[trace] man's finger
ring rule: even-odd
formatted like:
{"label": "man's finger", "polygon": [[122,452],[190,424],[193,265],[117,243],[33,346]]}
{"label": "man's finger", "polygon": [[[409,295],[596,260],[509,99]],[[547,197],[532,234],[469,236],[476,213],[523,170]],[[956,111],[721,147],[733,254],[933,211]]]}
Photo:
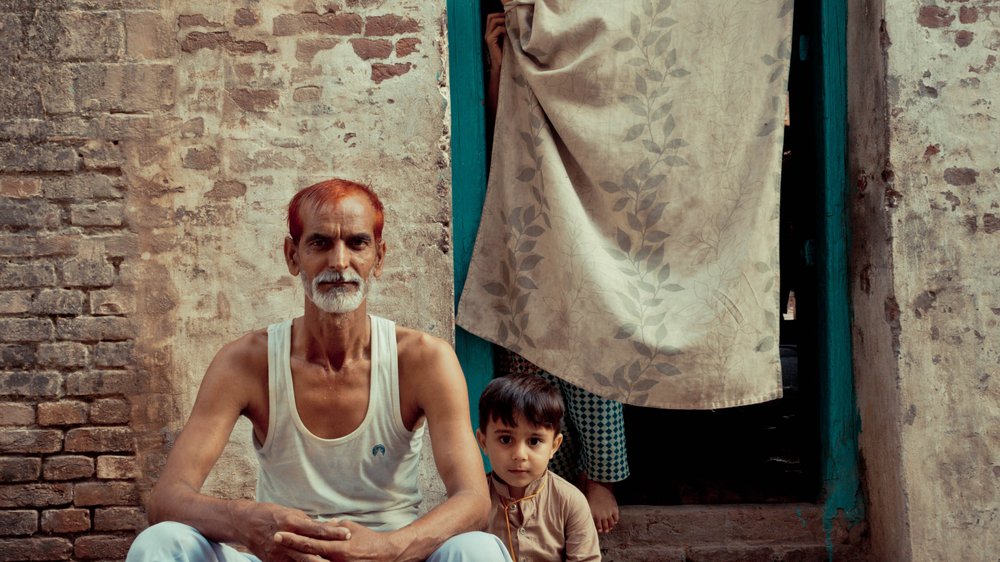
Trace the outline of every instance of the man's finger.
{"label": "man's finger", "polygon": [[323,523],[309,519],[297,521],[291,521],[280,531],[287,531],[299,535],[318,539],[333,540],[346,540],[350,538],[350,531],[334,520]]}
{"label": "man's finger", "polygon": [[[285,531],[281,531],[274,535],[274,541],[282,547],[303,553],[310,554],[324,555],[337,550],[337,543],[330,540],[322,540]],[[341,540],[345,540],[351,537],[348,530],[342,528],[348,535]]]}
{"label": "man's finger", "polygon": [[328,562],[326,559],[314,554],[308,554],[292,550],[286,550],[284,553],[287,558],[296,562]]}

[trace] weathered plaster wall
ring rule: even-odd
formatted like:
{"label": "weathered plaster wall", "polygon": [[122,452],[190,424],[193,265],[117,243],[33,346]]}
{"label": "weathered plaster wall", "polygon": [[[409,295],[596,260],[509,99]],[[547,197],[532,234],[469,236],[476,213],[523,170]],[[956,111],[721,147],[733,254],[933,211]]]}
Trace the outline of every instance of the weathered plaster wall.
{"label": "weathered plaster wall", "polygon": [[[860,186],[854,204],[855,233],[865,238],[855,244],[854,265],[858,392],[862,415],[862,451],[866,462],[874,547],[883,560],[993,560],[1000,549],[1000,395],[1000,329],[1000,260],[996,251],[1000,226],[1000,108],[993,103],[1000,92],[1000,72],[995,67],[1000,51],[1000,3],[995,0],[944,1],[886,0],[879,2],[861,2],[852,7],[884,20],[880,47],[885,49],[886,112],[879,113],[879,62],[872,23],[856,12],[853,19],[869,31],[854,31],[866,51],[869,66],[853,61],[856,76],[873,84],[871,101],[862,99],[867,86],[854,83],[853,107],[863,111],[852,118],[852,131],[858,141],[853,165]],[[887,119],[888,131],[882,135],[881,114]]]}
{"label": "weathered plaster wall", "polygon": [[[299,313],[303,296],[281,257],[285,204],[297,189],[334,175],[372,183],[386,204],[387,262],[370,310],[450,340],[453,329],[444,0],[241,0],[213,3],[187,0],[0,0],[0,241],[0,477],[0,559],[121,559],[142,519],[141,498],[161,469],[166,452],[184,421],[205,368],[222,344],[246,331]],[[230,497],[251,495],[254,475],[249,424],[241,423],[206,489]],[[441,497],[430,460],[425,457],[426,489],[432,502]]]}

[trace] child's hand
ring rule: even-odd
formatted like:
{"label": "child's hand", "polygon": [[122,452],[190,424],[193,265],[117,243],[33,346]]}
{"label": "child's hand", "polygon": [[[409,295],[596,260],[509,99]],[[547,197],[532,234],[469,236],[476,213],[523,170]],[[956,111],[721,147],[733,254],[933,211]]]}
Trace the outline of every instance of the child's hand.
{"label": "child's hand", "polygon": [[502,63],[503,41],[506,32],[505,23],[505,13],[500,12],[488,14],[485,26],[486,31],[484,37],[489,53],[490,71],[498,74]]}

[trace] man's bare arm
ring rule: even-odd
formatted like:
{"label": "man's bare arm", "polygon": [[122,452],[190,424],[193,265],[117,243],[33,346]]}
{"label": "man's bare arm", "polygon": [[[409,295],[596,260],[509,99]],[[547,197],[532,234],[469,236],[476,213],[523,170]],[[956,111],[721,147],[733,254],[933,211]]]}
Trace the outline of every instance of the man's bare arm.
{"label": "man's bare arm", "polygon": [[[211,541],[243,543],[264,560],[287,558],[273,541],[274,532],[282,529],[331,538],[343,538],[345,530],[326,527],[314,522],[300,511],[246,500],[226,500],[199,493],[204,481],[221,454],[239,417],[249,406],[254,391],[255,347],[254,338],[267,337],[260,334],[250,334],[222,348],[210,365],[202,382],[192,413],[169,455],[165,468],[151,495],[148,508],[150,522],[175,521],[192,526]],[[266,354],[263,366],[266,374]]]}
{"label": "man's bare arm", "polygon": [[481,529],[485,526],[490,506],[489,493],[483,465],[470,423],[469,400],[466,382],[454,350],[442,340],[421,334],[418,350],[419,364],[427,364],[426,371],[415,388],[428,423],[435,464],[447,491],[448,499],[410,525],[398,531],[404,547],[400,560],[422,560],[450,537],[462,532]]}

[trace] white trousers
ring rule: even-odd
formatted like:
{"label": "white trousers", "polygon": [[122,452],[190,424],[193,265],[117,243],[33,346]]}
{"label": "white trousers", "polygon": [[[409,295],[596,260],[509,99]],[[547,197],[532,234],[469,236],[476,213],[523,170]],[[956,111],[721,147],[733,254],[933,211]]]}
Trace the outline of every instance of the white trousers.
{"label": "white trousers", "polygon": [[[256,556],[238,551],[227,545],[208,540],[195,529],[187,525],[175,522],[162,522],[146,529],[137,536],[128,553],[126,562],[261,562]],[[457,535],[446,541],[428,558],[426,562],[511,562],[511,558],[499,537],[483,532],[469,532]]]}

